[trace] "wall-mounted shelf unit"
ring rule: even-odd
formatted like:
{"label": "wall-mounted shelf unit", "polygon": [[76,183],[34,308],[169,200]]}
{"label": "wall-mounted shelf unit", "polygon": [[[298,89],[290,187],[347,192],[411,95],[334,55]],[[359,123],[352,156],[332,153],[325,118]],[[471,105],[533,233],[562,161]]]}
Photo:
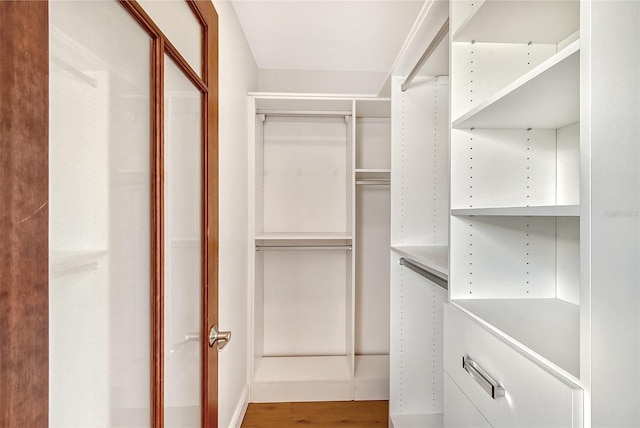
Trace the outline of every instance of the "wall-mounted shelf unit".
{"label": "wall-mounted shelf unit", "polygon": [[579,41],[577,40],[504,88],[497,92],[469,111],[453,121],[452,127],[456,129],[471,128],[532,129],[559,129],[579,121],[579,79],[575,79],[579,72]]}
{"label": "wall-mounted shelf unit", "polygon": [[356,118],[355,155],[355,233],[354,322],[354,400],[389,399],[389,329],[388,316],[390,308],[389,297],[389,281],[388,250],[390,243],[390,182],[391,160],[391,103],[389,98],[375,99],[358,99],[355,103]]}
{"label": "wall-mounted shelf unit", "polygon": [[451,209],[451,216],[511,216],[552,217],[578,217],[580,214],[580,205],[554,205],[552,206],[537,206],[515,207],[499,207],[493,208],[489,207],[475,208],[469,208]]}
{"label": "wall-mounted shelf unit", "polygon": [[[640,356],[640,326],[637,259],[639,254],[637,213],[640,206],[638,155],[639,66],[637,44],[640,37],[639,2],[462,0],[450,2],[451,47],[451,187],[450,304],[445,307],[445,369],[446,375],[445,426],[637,426],[640,422],[640,370],[636,363]],[[471,357],[508,392],[493,401],[460,365],[461,357]]]}
{"label": "wall-mounted shelf unit", "polygon": [[250,98],[252,135],[250,154],[254,152],[252,182],[253,207],[250,212],[253,283],[253,335],[252,402],[389,399],[388,323],[384,314],[389,312],[388,252],[389,240],[390,126],[390,101],[386,99],[355,99],[327,96],[311,97],[281,96],[253,94]]}
{"label": "wall-mounted shelf unit", "polygon": [[457,42],[464,42],[503,43],[507,41],[511,43],[526,43],[530,42],[546,44],[556,43],[576,31],[579,27],[579,1],[547,1],[539,2],[522,0],[505,2],[498,0],[462,0],[453,2],[451,11],[453,34],[452,41]]}
{"label": "wall-mounted shelf unit", "polygon": [[[574,374],[579,373],[580,351],[579,341],[580,317],[580,306],[560,299],[551,299],[547,298],[539,299],[519,299],[459,299],[454,302],[477,319],[484,323],[490,330],[499,335],[519,349],[524,350],[535,360],[554,369],[574,381],[578,378]],[[531,354],[531,350],[535,350],[535,354]]]}
{"label": "wall-mounted shelf unit", "polygon": [[314,241],[318,240],[325,241],[330,241],[335,240],[339,241],[352,239],[352,235],[343,233],[324,233],[320,232],[316,233],[300,233],[296,232],[288,233],[283,232],[281,233],[271,233],[256,235],[255,238],[256,242],[261,241],[288,241],[292,240],[305,241]]}
{"label": "wall-mounted shelf unit", "polygon": [[[581,283],[581,174],[587,166],[581,162],[580,135],[580,80],[579,1],[527,1],[505,2],[488,0],[479,2],[452,2],[450,11],[454,34],[451,40],[452,66],[451,181],[450,301],[471,320],[518,351],[524,361],[528,359],[561,380],[572,391],[580,391]],[[454,388],[461,388],[466,397],[474,397],[476,386],[459,381],[469,377],[456,361],[445,361],[445,366]],[[466,356],[490,367],[495,364],[486,345],[479,344]],[[561,409],[563,415],[581,411],[582,394],[568,405],[574,408]],[[491,423],[491,417],[473,398],[472,402]],[[524,388],[529,379],[523,375],[517,388]],[[445,338],[445,349],[454,342],[456,338]],[[495,367],[493,376],[501,376],[500,367]],[[446,356],[459,360],[466,355]]]}

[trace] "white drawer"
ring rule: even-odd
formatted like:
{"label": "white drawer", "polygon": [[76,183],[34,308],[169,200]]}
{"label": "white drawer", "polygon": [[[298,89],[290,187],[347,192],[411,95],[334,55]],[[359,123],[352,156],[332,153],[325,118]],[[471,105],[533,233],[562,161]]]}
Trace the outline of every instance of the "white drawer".
{"label": "white drawer", "polygon": [[[451,378],[493,427],[582,427],[582,389],[564,382],[554,376],[524,356],[480,325],[455,306],[446,303],[444,313],[444,368]],[[463,367],[463,357],[470,358],[495,381],[504,389],[504,396],[499,396],[494,399]]]}
{"label": "white drawer", "polygon": [[444,379],[444,428],[491,428],[491,426],[474,405],[469,400],[452,380],[445,372]]}

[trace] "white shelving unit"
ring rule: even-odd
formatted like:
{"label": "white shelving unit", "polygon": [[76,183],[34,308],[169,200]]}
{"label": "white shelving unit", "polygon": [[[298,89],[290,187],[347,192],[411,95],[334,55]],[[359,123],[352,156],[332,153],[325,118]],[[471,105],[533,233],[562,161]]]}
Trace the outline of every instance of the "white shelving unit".
{"label": "white shelving unit", "polygon": [[253,256],[253,335],[252,402],[351,399],[353,363],[352,311],[353,303],[353,178],[354,152],[353,101],[346,99],[335,100],[329,99],[319,100],[285,97],[279,98],[250,97],[253,140],[249,151],[254,154],[254,176],[249,178],[254,187],[254,205],[250,213],[254,238],[249,247],[255,250]]}
{"label": "white shelving unit", "polygon": [[453,34],[453,42],[464,42],[502,43],[506,41],[525,44],[532,41],[545,44],[554,44],[571,34],[579,28],[579,2],[573,1],[551,1],[539,2],[522,0],[518,1],[502,2],[498,0],[459,0],[451,3],[451,26]]}
{"label": "white shelving unit", "polygon": [[253,276],[253,339],[252,398],[253,402],[389,399],[389,328],[384,314],[389,312],[389,283],[388,279],[390,151],[390,101],[386,99],[355,99],[326,96],[318,97],[254,94],[250,96],[252,133],[251,152],[255,154],[253,161],[254,204],[251,211]]}
{"label": "white shelving unit", "polygon": [[540,216],[547,217],[576,217],[580,215],[580,205],[556,205],[554,206],[537,206],[515,207],[501,207],[493,208],[489,207],[477,208],[472,208],[452,209],[450,213],[454,216],[527,216],[536,217]]}
{"label": "white shelving unit", "polygon": [[[435,111],[425,108],[431,96],[427,91],[411,97],[425,83],[419,80],[404,93],[399,90],[400,76],[393,82],[392,249],[392,325],[390,422],[392,427],[463,426],[637,426],[640,422],[640,367],[640,325],[638,281],[640,187],[638,110],[640,61],[638,53],[640,2],[458,0],[450,2],[451,109],[450,134],[450,203],[445,199],[450,225],[449,259],[445,258],[447,238],[434,242],[430,237],[432,223],[426,197],[433,185],[448,186],[428,176],[430,154],[414,145]],[[439,344],[425,339],[438,334],[439,305],[418,275],[397,265],[400,256],[429,271],[449,275],[449,303],[444,306],[444,418],[432,404],[440,386],[425,374],[440,370],[437,360],[429,357]],[[461,357],[471,357],[507,390],[504,397],[491,398],[461,366]]]}
{"label": "white shelving unit", "polygon": [[[453,2],[450,10],[453,33],[450,40],[452,97],[451,148],[451,185],[450,300],[472,320],[564,383],[569,390],[577,391],[571,409],[562,409],[563,414],[579,415],[583,407],[580,385],[581,369],[581,254],[583,250],[581,224],[583,186],[580,179],[588,173],[588,164],[582,161],[580,138],[580,3],[559,1],[473,2]],[[469,398],[491,424],[501,424],[500,420],[518,421],[518,412],[498,417],[500,402],[485,409]],[[467,356],[490,367],[494,364],[488,345],[479,341]],[[465,379],[457,362],[444,365],[454,372],[447,373],[467,397],[473,397],[475,385],[468,386],[455,379]],[[514,391],[532,380],[523,375]],[[445,338],[445,349],[453,347],[454,338]],[[501,377],[500,367],[495,367],[492,376]],[[518,397],[514,397],[514,408],[518,407]],[[582,426],[577,417],[573,426]]]}
{"label": "white shelving unit", "polygon": [[387,261],[390,242],[390,182],[391,160],[391,104],[389,99],[367,100],[360,99],[355,102],[356,117],[355,158],[355,228],[354,327],[354,400],[389,399],[389,267]]}
{"label": "white shelving unit", "polygon": [[306,240],[310,241],[314,240],[331,241],[335,240],[340,241],[353,239],[351,234],[336,232],[338,233],[301,233],[293,232],[291,233],[273,233],[256,235],[255,238],[256,242],[261,241],[278,241],[301,240]]}
{"label": "white shelving unit", "polygon": [[[579,83],[579,40],[567,42],[578,33],[579,10],[576,2],[518,2],[518,8],[508,2],[486,1],[461,16],[452,8],[452,20],[457,31],[452,38],[452,110],[460,113],[452,122],[451,141],[452,206],[451,215],[451,269],[453,273],[450,294],[452,301],[499,330],[517,324],[506,315],[503,320],[492,316],[492,308],[500,301],[502,313],[517,317],[525,327],[513,332],[518,341],[551,361],[553,368],[579,376],[579,311],[575,309],[580,303],[580,257],[579,220],[580,216]],[[543,307],[548,317],[569,326],[555,348],[567,351],[549,352],[545,341],[531,338],[539,334],[537,314]],[[537,301],[532,310],[511,311],[512,307],[520,308],[519,299]],[[502,19],[513,24],[512,30],[492,30],[492,26]],[[493,75],[495,83],[475,86],[477,77]],[[537,25],[526,30],[529,19]],[[554,25],[540,25],[550,19]],[[548,31],[539,36],[535,31]],[[464,22],[458,28],[454,22]]]}
{"label": "white shelving unit", "polygon": [[533,129],[559,129],[579,121],[579,81],[575,78],[579,73],[579,39],[542,63],[452,122],[452,127],[456,129],[472,128]]}
{"label": "white shelving unit", "polygon": [[398,262],[403,257],[419,268],[445,280],[448,278],[448,195],[449,191],[448,166],[448,91],[448,77],[417,77],[405,92],[401,91],[403,76],[394,76],[392,82],[392,188],[391,193],[392,217],[390,262],[391,266],[391,375],[390,426],[398,428],[442,426],[444,387],[442,352],[443,342],[443,305],[447,297],[446,290]]}
{"label": "white shelving unit", "polygon": [[[454,302],[508,342],[527,353],[542,365],[548,366],[570,378],[570,373],[579,373],[580,306],[558,299],[461,299]],[[535,350],[535,354],[531,354],[531,350]]]}
{"label": "white shelving unit", "polygon": [[[451,8],[455,31],[452,41],[452,110],[460,114],[452,121],[451,142],[452,205],[451,216],[451,300],[464,309],[551,362],[551,368],[579,377],[579,322],[580,282],[579,196],[580,190],[579,111],[580,41],[571,41],[579,33],[579,2],[508,2],[486,1]],[[544,309],[547,318],[570,327],[543,328],[538,311]],[[476,78],[494,74],[491,84],[477,85]],[[560,339],[544,341],[538,335],[544,332]],[[492,316],[499,304],[501,317]]]}

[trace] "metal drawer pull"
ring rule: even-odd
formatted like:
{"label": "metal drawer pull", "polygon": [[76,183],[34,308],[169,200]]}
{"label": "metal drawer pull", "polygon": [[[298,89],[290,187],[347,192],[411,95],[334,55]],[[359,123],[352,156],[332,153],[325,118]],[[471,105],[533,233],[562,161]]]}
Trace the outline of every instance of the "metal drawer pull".
{"label": "metal drawer pull", "polygon": [[477,383],[494,399],[505,395],[505,389],[498,384],[492,377],[475,363],[471,358],[462,356],[462,366]]}

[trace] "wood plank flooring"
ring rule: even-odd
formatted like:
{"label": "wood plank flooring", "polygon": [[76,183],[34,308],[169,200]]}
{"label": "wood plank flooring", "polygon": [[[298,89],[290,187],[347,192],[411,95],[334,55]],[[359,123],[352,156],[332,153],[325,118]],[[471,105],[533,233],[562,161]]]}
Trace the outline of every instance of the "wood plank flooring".
{"label": "wood plank flooring", "polygon": [[242,424],[242,428],[282,428],[311,427],[334,428],[346,427],[355,428],[388,428],[388,401],[341,401],[339,402],[313,402],[291,403],[250,403]]}

